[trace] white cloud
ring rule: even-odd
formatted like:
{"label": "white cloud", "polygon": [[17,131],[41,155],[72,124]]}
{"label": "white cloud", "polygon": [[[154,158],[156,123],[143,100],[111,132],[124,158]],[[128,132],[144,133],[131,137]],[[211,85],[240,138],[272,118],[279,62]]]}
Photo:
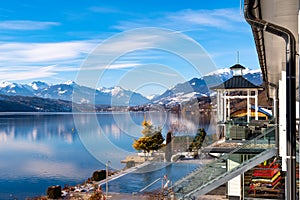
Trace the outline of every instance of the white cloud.
{"label": "white cloud", "polygon": [[118,69],[129,68],[136,67],[141,65],[143,64],[137,63],[118,63],[116,64],[112,64],[108,66],[99,66],[94,68],[90,68],[91,70],[94,69]]}
{"label": "white cloud", "polygon": [[[83,40],[81,41],[75,41],[51,43],[33,43],[11,42],[4,42],[0,43],[0,80],[15,81],[46,78],[55,76],[62,72],[75,72],[79,71],[80,67],[89,54],[97,45],[100,41],[92,40]],[[141,64],[135,61],[137,60],[121,62],[114,62],[107,66],[103,66],[100,61],[96,60],[94,65],[84,68],[84,70],[113,69],[118,69],[134,67]],[[105,47],[108,53],[112,53],[118,49],[119,45],[130,46],[134,45],[131,41],[126,41],[124,42],[113,43],[110,45],[106,45]],[[143,43],[134,44],[137,48],[146,45]]]}
{"label": "white cloud", "polygon": [[142,18],[132,21],[122,21],[117,25],[113,27],[120,30],[126,30],[134,28],[139,28],[143,27],[150,26],[169,28],[175,30],[182,31],[194,29],[200,29],[204,27],[211,27],[226,30],[230,30],[235,27],[234,24],[243,22],[244,20],[240,13],[238,9],[226,9],[204,10],[195,10],[187,9],[176,12],[164,14],[151,19],[147,18]]}
{"label": "white cloud", "polygon": [[121,51],[121,52],[126,51],[127,48],[128,50],[127,54],[128,53],[132,50],[144,49],[149,48],[152,46],[156,46],[156,44],[166,39],[162,36],[158,36],[155,32],[152,36],[150,33],[144,32],[144,30],[139,31],[117,35],[115,37],[109,38],[109,42],[105,42],[101,44],[101,49],[98,50],[108,53],[116,54]]}
{"label": "white cloud", "polygon": [[70,59],[77,59],[80,55],[89,53],[95,46],[95,43],[92,41],[72,41],[70,42],[46,43],[28,43],[6,42],[0,43],[0,61],[4,62],[6,61],[23,62],[43,62],[56,61]]}
{"label": "white cloud", "polygon": [[238,10],[234,9],[217,9],[215,10],[184,10],[177,13],[172,14],[167,17],[169,20],[180,24],[184,24],[192,26],[204,26],[217,28],[222,29],[230,29],[232,28],[234,23],[238,23],[242,22],[243,18],[240,16]]}
{"label": "white cloud", "polygon": [[47,29],[53,26],[58,26],[61,24],[57,22],[48,22],[40,21],[22,20],[9,20],[7,21],[0,21],[0,29],[13,30],[40,30]]}
{"label": "white cloud", "polygon": [[[145,61],[147,56],[153,57],[153,54],[147,54],[147,50],[159,47],[158,43],[163,43],[164,40],[166,40],[166,36],[163,35],[161,36],[154,30],[153,34],[144,31],[144,29],[131,32],[125,32],[122,34],[118,34],[101,43],[91,54],[86,63],[84,63],[82,69],[86,70],[107,69],[119,69],[130,68],[142,65]],[[140,52],[143,51],[143,55],[141,59],[141,57],[135,57],[136,53]],[[149,29],[145,30],[148,31],[152,31]]]}
{"label": "white cloud", "polygon": [[43,66],[39,67],[35,66],[34,67],[30,66],[23,66],[22,69],[13,69],[13,67],[7,68],[0,67],[0,80],[13,81],[25,80],[34,79],[38,79],[52,76],[56,74],[57,74],[55,70],[55,66]]}
{"label": "white cloud", "polygon": [[[165,66],[161,66],[161,69],[159,70],[155,70],[147,69],[146,68],[145,73],[153,74],[157,74],[162,76],[160,77],[174,77],[178,78],[179,76],[179,74],[175,72],[172,68],[168,67]],[[165,68],[170,70],[168,71],[163,71],[166,69],[162,70],[163,67]]]}

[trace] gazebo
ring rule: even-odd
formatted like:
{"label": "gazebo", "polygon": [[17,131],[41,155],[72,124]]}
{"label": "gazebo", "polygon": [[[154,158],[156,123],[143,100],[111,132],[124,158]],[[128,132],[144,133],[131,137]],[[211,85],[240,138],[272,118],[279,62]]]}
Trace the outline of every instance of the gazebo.
{"label": "gazebo", "polygon": [[227,80],[221,84],[210,88],[217,91],[217,120],[219,125],[225,126],[225,122],[231,120],[231,106],[231,101],[235,99],[247,99],[247,108],[246,106],[247,117],[246,122],[249,123],[251,118],[251,103],[254,98],[255,120],[258,120],[258,91],[263,89],[263,88],[252,83],[243,77],[243,70],[247,68],[239,64],[236,64],[229,68],[233,71],[233,77]]}

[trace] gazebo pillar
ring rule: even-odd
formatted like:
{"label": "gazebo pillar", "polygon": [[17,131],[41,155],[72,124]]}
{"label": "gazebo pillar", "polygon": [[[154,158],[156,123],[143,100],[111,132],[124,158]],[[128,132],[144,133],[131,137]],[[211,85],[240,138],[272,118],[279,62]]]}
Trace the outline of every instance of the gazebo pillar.
{"label": "gazebo pillar", "polygon": [[219,89],[217,91],[217,104],[218,102],[217,109],[217,119],[218,125],[217,134],[218,134],[220,138],[225,136],[226,134],[226,130],[224,122],[225,121],[224,116],[227,113],[224,113],[224,108],[226,108],[226,106],[224,104],[224,99],[225,99],[224,95],[224,91]]}
{"label": "gazebo pillar", "polygon": [[250,121],[251,110],[250,109],[250,92],[251,91],[247,90],[247,123],[251,122]]}
{"label": "gazebo pillar", "polygon": [[220,101],[219,99],[220,105],[220,114],[219,119],[220,117],[220,121],[224,121],[223,118],[224,114],[223,105],[223,100],[224,102],[223,97],[224,99],[223,91],[220,91]]}
{"label": "gazebo pillar", "polygon": [[[230,98],[229,99],[228,97],[227,106],[227,111],[228,115],[227,116],[227,120],[230,120],[230,113],[231,115],[230,106]],[[229,98],[230,96],[230,95],[229,93]]]}
{"label": "gazebo pillar", "polygon": [[226,97],[226,93],[224,90],[223,95],[224,93],[223,98],[223,121],[226,121],[227,116],[226,105],[226,99],[227,101]]}
{"label": "gazebo pillar", "polygon": [[255,120],[258,120],[258,90],[255,90]]}
{"label": "gazebo pillar", "polygon": [[223,121],[223,109],[222,102],[223,104],[222,99],[223,101],[223,95],[221,90],[217,90],[217,105],[218,103],[217,108],[217,118],[218,122]]}

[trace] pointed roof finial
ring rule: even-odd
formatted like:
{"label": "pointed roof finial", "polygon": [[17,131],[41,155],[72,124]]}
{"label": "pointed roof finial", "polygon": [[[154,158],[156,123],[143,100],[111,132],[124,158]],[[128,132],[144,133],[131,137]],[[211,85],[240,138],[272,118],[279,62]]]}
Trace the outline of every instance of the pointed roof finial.
{"label": "pointed roof finial", "polygon": [[237,51],[237,64],[239,64],[239,51]]}

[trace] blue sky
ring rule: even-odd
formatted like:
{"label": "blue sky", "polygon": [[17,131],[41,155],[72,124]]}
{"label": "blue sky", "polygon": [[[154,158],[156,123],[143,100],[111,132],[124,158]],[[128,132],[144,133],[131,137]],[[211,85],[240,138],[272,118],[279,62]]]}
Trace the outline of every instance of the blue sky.
{"label": "blue sky", "polygon": [[[109,66],[102,66],[100,61],[94,65],[95,70],[101,70],[100,77],[87,75],[84,80],[79,80],[81,84],[89,85],[89,78],[98,79],[93,82],[95,87],[107,87],[119,85],[128,89],[132,89],[147,95],[158,93],[179,83],[205,74],[206,69],[199,69],[195,72],[188,61],[177,55],[168,51],[170,44],[166,47],[167,51],[163,48],[147,48],[154,44],[153,38],[149,37],[152,33],[142,28],[149,27],[173,31],[200,45],[214,64],[214,67],[207,65],[210,70],[229,67],[236,63],[236,52],[239,51],[241,64],[252,69],[258,69],[258,63],[253,38],[250,27],[244,20],[240,10],[240,0],[216,1],[193,0],[185,1],[179,1],[167,0],[163,1],[153,0],[149,1],[133,0],[128,1],[84,0],[63,1],[53,0],[37,0],[23,1],[12,0],[0,2],[0,80],[21,83],[29,83],[36,80],[40,80],[53,84],[78,79],[78,73],[85,70],[85,66],[94,52],[102,46],[105,41],[111,41],[108,49],[117,51],[118,47],[134,46],[134,50],[127,52],[111,62]],[[127,33],[137,28],[142,29],[141,34],[134,34],[128,35]],[[124,36],[122,43],[112,41],[117,36]],[[127,83],[136,78],[144,79],[146,83],[139,82]],[[186,50],[189,46],[182,43],[180,50]],[[145,42],[146,35],[148,39],[147,45],[138,45]],[[135,39],[143,36],[143,40]],[[148,73],[152,69],[157,72]],[[166,79],[160,83],[160,79]]]}

